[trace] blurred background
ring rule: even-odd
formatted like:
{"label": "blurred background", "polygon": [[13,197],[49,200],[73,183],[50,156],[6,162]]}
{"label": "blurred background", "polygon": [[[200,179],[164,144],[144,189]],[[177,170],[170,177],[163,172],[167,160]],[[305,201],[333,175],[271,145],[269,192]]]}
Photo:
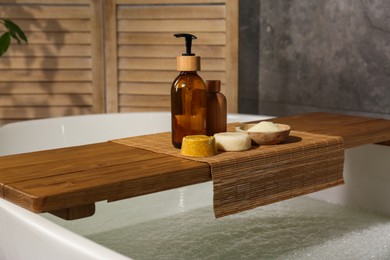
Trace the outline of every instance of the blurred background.
{"label": "blurred background", "polygon": [[[384,0],[138,0],[1,0],[0,5],[0,18],[9,18],[18,24],[25,32],[29,40],[29,45],[12,43],[10,49],[0,59],[0,124],[32,119],[96,113],[108,113],[170,110],[170,90],[172,82],[178,74],[176,70],[176,59],[184,50],[184,40],[174,38],[173,33],[184,32],[195,34],[198,38],[194,43],[193,51],[202,58],[202,70],[199,74],[205,79],[218,79],[222,81],[222,91],[228,99],[228,112],[279,116],[318,111],[386,118],[390,117],[390,1]],[[5,29],[0,25],[0,34]]]}
{"label": "blurred background", "polygon": [[262,1],[246,0],[240,2],[240,49],[239,90],[239,111],[243,113],[255,113],[279,116],[308,112],[321,111],[372,116],[390,119],[390,2],[385,0],[322,0],[318,1],[304,0],[260,0]]}

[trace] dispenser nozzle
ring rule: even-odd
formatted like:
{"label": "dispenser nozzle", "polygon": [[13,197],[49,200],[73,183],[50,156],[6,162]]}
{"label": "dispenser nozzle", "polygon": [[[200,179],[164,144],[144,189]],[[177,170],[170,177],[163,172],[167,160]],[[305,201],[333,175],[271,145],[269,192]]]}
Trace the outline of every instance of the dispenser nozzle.
{"label": "dispenser nozzle", "polygon": [[195,56],[195,54],[193,53],[191,53],[192,41],[193,39],[197,39],[197,37],[191,34],[181,33],[183,34],[174,34],[174,36],[178,38],[183,37],[185,38],[186,48],[186,53],[181,54],[184,56]]}

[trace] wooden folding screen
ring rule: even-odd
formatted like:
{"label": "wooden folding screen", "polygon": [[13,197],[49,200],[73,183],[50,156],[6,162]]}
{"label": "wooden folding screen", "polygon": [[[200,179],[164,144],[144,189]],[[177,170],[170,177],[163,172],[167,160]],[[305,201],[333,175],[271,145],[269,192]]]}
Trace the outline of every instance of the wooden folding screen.
{"label": "wooden folding screen", "polygon": [[9,18],[21,26],[25,31],[29,39],[29,45],[12,45],[8,52],[0,59],[0,125],[12,121],[69,115],[109,112],[148,111],[170,110],[170,87],[177,74],[175,57],[184,52],[184,39],[175,39],[174,33],[188,32],[196,35],[198,39],[193,42],[193,51],[202,57],[202,70],[199,74],[205,79],[218,79],[222,81],[222,91],[228,98],[228,111],[237,112],[238,58],[238,0],[1,0],[0,5],[0,18]]}
{"label": "wooden folding screen", "polygon": [[29,41],[29,45],[17,45],[13,43],[5,55],[0,58],[0,123],[37,118],[104,112],[104,67],[102,3],[94,0],[2,0],[0,4],[0,17],[10,19],[16,23],[25,31]]}
{"label": "wooden folding screen", "polygon": [[199,38],[193,41],[193,52],[202,57],[202,70],[199,74],[205,79],[218,79],[222,81],[222,90],[228,97],[229,111],[233,112],[237,111],[237,85],[238,11],[238,1],[220,1],[215,0],[203,1],[189,1],[117,0],[107,2],[106,14],[107,28],[106,40],[107,60],[107,106],[109,112],[157,110],[170,110],[170,86],[177,75],[175,58],[185,51],[183,39],[176,39],[173,35],[174,33],[187,32],[195,35]]}

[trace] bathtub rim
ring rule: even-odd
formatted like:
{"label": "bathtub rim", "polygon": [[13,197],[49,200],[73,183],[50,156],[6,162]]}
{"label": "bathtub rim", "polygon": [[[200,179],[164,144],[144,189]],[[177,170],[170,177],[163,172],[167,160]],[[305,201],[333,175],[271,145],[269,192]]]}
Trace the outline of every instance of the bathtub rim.
{"label": "bathtub rim", "polygon": [[[76,252],[87,259],[91,259],[102,260],[106,259],[125,260],[132,259],[123,255],[75,233],[35,213],[31,212],[4,199],[0,198],[0,211],[6,211],[8,216],[3,215],[0,219],[6,217],[10,217],[14,219],[19,223],[22,223],[29,228],[28,232],[37,233],[42,234],[45,239],[52,241],[58,241],[58,245],[62,247],[66,247],[63,252],[71,252],[73,256]],[[20,243],[15,246],[20,248]],[[5,237],[0,239],[1,240],[9,238]],[[59,259],[67,259],[62,257]],[[4,212],[0,213],[4,215]],[[28,247],[30,245],[24,245]]]}
{"label": "bathtub rim", "polygon": [[[65,121],[77,119],[87,119],[117,117],[123,117],[133,115],[166,115],[164,116],[171,115],[169,111],[143,111],[139,112],[128,112],[106,113],[85,114],[79,115],[74,115],[64,116],[45,118],[26,120],[15,122],[7,123],[3,125],[0,125],[0,129],[18,126],[22,126],[27,124],[36,123],[42,123],[50,121],[58,121],[65,120]],[[237,117],[242,116],[246,117],[252,121],[260,120],[264,120],[273,118],[274,116],[256,114],[236,113],[228,113],[228,117]],[[242,122],[248,122],[246,121],[239,121]],[[255,119],[259,117],[261,119]]]}

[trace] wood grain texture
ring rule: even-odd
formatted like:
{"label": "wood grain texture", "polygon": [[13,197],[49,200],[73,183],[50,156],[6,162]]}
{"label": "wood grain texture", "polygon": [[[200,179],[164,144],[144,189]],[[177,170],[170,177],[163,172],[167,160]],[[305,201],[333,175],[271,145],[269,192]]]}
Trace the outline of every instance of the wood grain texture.
{"label": "wood grain texture", "polygon": [[88,114],[92,113],[91,107],[78,107],[60,106],[50,107],[30,106],[18,107],[12,106],[14,107],[2,107],[1,111],[2,115],[2,121],[4,122],[8,121],[12,122],[14,120],[18,121],[30,119],[53,117],[68,116],[78,114]]}
{"label": "wood grain texture", "polygon": [[106,105],[105,102],[105,66],[104,43],[104,33],[102,29],[104,26],[104,15],[103,0],[97,0],[95,1],[91,1],[90,7],[91,17],[91,40],[91,54],[92,64],[91,68],[92,74],[92,83],[93,87],[91,95],[92,95],[92,104],[91,104],[93,113],[104,113]]}
{"label": "wood grain texture", "polygon": [[[2,0],[1,3],[2,4],[53,4],[53,0]],[[91,1],[89,0],[59,0],[55,2],[57,3],[61,3],[76,4],[87,4]]]}
{"label": "wood grain texture", "polygon": [[22,94],[18,95],[0,95],[0,106],[5,107],[30,107],[46,105],[47,106],[78,106],[76,105],[85,106],[92,106],[92,100],[90,94],[36,94],[32,95],[28,94]]}
{"label": "wood grain texture", "polygon": [[289,124],[292,129],[315,133],[340,136],[344,138],[345,148],[351,148],[365,144],[376,143],[387,141],[389,141],[390,133],[390,120],[364,117],[333,114],[327,113],[310,113],[306,114],[286,117],[282,117],[272,120],[275,122]]}
{"label": "wood grain texture", "polygon": [[[104,82],[103,19],[103,9],[102,0],[92,0],[70,1],[60,0],[56,1],[28,0],[9,1],[5,0],[0,2],[0,17],[10,18],[23,29],[29,40],[29,44],[15,45],[7,51],[0,61],[0,96],[0,125],[9,122],[31,119],[89,113],[100,113],[105,112],[104,94]],[[80,87],[75,90],[76,84]]]}
{"label": "wood grain texture", "polygon": [[[111,36],[109,46],[111,52],[116,53],[115,58],[112,54],[108,61],[113,65],[108,67],[112,79],[108,88],[108,112],[141,111],[164,111],[169,110],[169,100],[164,99],[159,102],[150,102],[162,96],[169,98],[170,89],[165,86],[172,83],[177,74],[175,58],[185,50],[183,41],[176,39],[173,34],[179,32],[186,32],[194,34],[199,38],[193,44],[193,49],[196,54],[202,57],[202,68],[200,74],[203,79],[218,79],[224,83],[223,91],[227,93],[232,89],[231,93],[236,93],[238,88],[235,75],[237,68],[237,59],[238,48],[230,48],[231,44],[227,41],[227,31],[238,29],[238,16],[227,17],[227,1],[144,1],[140,5],[139,1],[129,0],[116,1],[111,2],[109,9],[110,17],[109,26],[113,28],[109,30]],[[231,36],[231,43],[237,42],[234,32]],[[233,5],[229,13],[239,12]],[[224,84],[230,75],[232,80],[229,84]],[[232,65],[227,68],[226,62],[228,58]],[[159,83],[163,86],[155,88]],[[233,98],[230,102],[238,102]],[[227,20],[231,26],[227,27]]]}
{"label": "wood grain texture", "polygon": [[[107,200],[112,201],[169,189],[211,180],[210,169],[207,163],[197,162],[148,151],[110,142],[95,144],[0,157],[0,196],[34,212],[59,211],[63,214],[70,214],[77,206],[90,205],[98,201]],[[291,125],[293,130],[328,135],[341,136],[347,149],[361,145],[382,142],[389,144],[390,139],[390,120],[321,113],[313,113],[301,115],[278,118],[272,121]],[[90,206],[85,206],[85,217],[90,213]],[[64,210],[68,208],[72,209],[70,211]]]}
{"label": "wood grain texture", "polygon": [[28,70],[39,69],[87,69],[91,67],[91,57],[28,57],[22,56],[24,57],[5,57],[0,64],[0,69],[26,69],[26,64],[28,64]]}
{"label": "wood grain texture", "polygon": [[48,212],[63,219],[68,220],[73,220],[81,218],[83,218],[91,216],[95,214],[95,204],[88,204],[86,205],[78,206],[70,208],[62,209]]}
{"label": "wood grain texture", "polygon": [[[118,44],[127,44],[150,45],[156,45],[156,41],[160,46],[166,45],[170,45],[183,46],[183,42],[179,41],[169,33],[161,32],[153,32],[152,34],[147,32],[138,32],[134,33],[130,32],[118,32]],[[210,33],[204,32],[196,32],[197,40],[196,45],[200,46],[203,45],[225,45],[226,41],[226,34],[223,32],[214,32]]]}
{"label": "wood grain texture", "polygon": [[105,35],[105,42],[106,64],[106,79],[105,83],[106,93],[106,112],[112,113],[119,112],[118,93],[118,69],[117,30],[117,6],[116,1],[105,1],[105,25],[107,29]]}
{"label": "wood grain texture", "polygon": [[226,73],[226,80],[225,95],[227,99],[227,108],[229,113],[238,113],[238,65],[239,33],[239,27],[238,23],[239,17],[239,0],[230,0],[226,2],[226,28],[230,28],[226,32],[226,51],[225,55],[226,59],[226,71],[230,73]]}
{"label": "wood grain texture", "polygon": [[90,32],[90,20],[86,19],[75,20],[73,19],[68,19],[58,20],[54,22],[52,19],[39,19],[35,16],[34,19],[14,19],[13,21],[15,22],[28,33],[28,38],[33,32],[42,33],[44,28],[44,32],[55,32],[53,33],[59,32],[63,33],[68,32]]}
{"label": "wood grain texture", "polygon": [[43,82],[19,82],[16,84],[4,83],[0,82],[0,87],[2,90],[2,94],[6,95],[9,94],[45,94],[49,93],[54,94],[87,94],[91,92],[92,86],[91,82],[80,83],[62,82],[51,83]]}
{"label": "wood grain texture", "polygon": [[[0,125],[9,122],[46,117],[63,116],[84,113],[95,113],[133,111],[169,111],[169,103],[156,103],[154,108],[149,100],[169,95],[170,91],[165,85],[171,84],[177,75],[175,58],[184,51],[184,41],[174,38],[173,33],[184,32],[195,34],[198,38],[193,44],[195,53],[202,57],[201,75],[204,80],[217,79],[223,82],[222,91],[227,97],[230,112],[237,112],[238,72],[238,1],[214,0],[158,0],[154,1],[120,0],[105,1],[101,0],[57,0],[5,0],[0,3],[0,17],[12,18],[28,35],[29,45],[16,45],[9,49],[0,62],[0,94],[16,96],[26,94],[31,95],[33,100],[23,104],[24,110],[20,109],[22,97],[9,98],[6,106],[0,106]],[[38,93],[50,95],[59,93],[88,95],[91,97],[81,99],[76,95],[65,97],[61,100],[73,97],[72,101],[55,103],[51,102],[41,102],[43,96],[33,96]],[[156,83],[164,86],[155,91]],[[31,88],[25,88],[28,82],[32,83]],[[75,85],[80,84],[80,89],[75,89]],[[50,97],[51,101],[59,97]],[[127,102],[134,99],[136,103]],[[43,107],[48,110],[43,113]]]}
{"label": "wood grain texture", "polygon": [[40,3],[37,0],[37,4],[43,4],[42,6],[34,5],[15,5],[10,2],[9,5],[2,6],[2,10],[6,15],[1,16],[6,17],[10,19],[31,19],[35,18],[44,19],[84,19],[89,10],[88,9],[88,3],[85,3],[82,5],[73,6],[66,3],[66,1],[57,2],[57,4],[52,2],[51,4]]}
{"label": "wood grain texture", "polygon": [[214,19],[225,19],[225,9],[223,5],[167,5],[160,6],[162,5],[140,5],[125,7],[120,9],[118,13],[118,19],[128,19],[132,20],[143,19],[141,20],[150,19],[156,20],[177,19],[205,19],[209,18]]}
{"label": "wood grain texture", "polygon": [[[0,157],[0,178],[3,185],[1,192],[4,198],[35,212],[41,212],[57,210],[90,204],[102,200],[114,200],[125,197],[131,197],[158,191],[162,187],[166,189],[187,185],[210,179],[208,165],[189,164],[184,160],[145,151],[107,142],[97,144],[31,153],[25,159],[25,155],[20,155]],[[126,187],[141,185],[142,187],[135,191]],[[170,183],[171,177],[179,182]]]}
{"label": "wood grain texture", "polygon": [[[195,4],[218,4],[225,3],[226,0],[197,0],[195,3],[194,0],[164,0],[163,4]],[[162,3],[162,0],[117,0],[115,1],[119,4],[135,4],[133,5],[140,4],[147,4],[154,5],[154,4],[158,5]]]}

